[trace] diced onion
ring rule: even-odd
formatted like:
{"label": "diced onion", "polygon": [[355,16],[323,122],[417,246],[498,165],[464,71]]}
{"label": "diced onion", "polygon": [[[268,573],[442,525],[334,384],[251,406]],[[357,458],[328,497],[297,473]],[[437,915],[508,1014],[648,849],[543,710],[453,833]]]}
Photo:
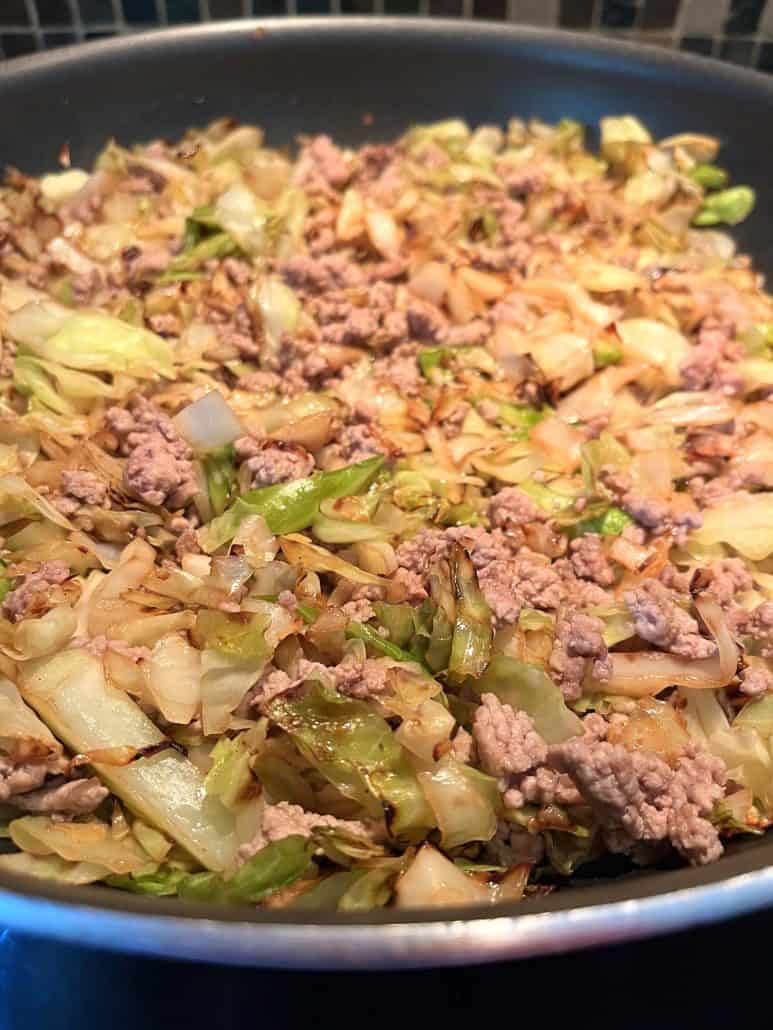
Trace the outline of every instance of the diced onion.
{"label": "diced onion", "polygon": [[606,693],[632,697],[652,696],[669,686],[681,686],[696,689],[716,689],[727,685],[737,673],[738,650],[719,606],[705,595],[696,600],[696,607],[716,640],[720,652],[715,657],[697,660],[658,652],[615,653],[609,656],[612,664],[612,674],[608,680],[594,684],[593,689]]}
{"label": "diced onion", "polygon": [[191,722],[199,709],[201,697],[201,654],[176,633],[157,640],[149,662],[148,687],[150,695],[164,718],[171,723],[186,725]]}
{"label": "diced onion", "polygon": [[431,845],[425,844],[418,852],[407,872],[399,880],[396,887],[396,903],[398,908],[418,908],[443,907],[472,904],[485,905],[493,900],[492,892],[487,886],[469,876]]}
{"label": "diced onion", "polygon": [[232,442],[245,434],[245,430],[229,405],[218,391],[213,390],[181,410],[173,421],[177,430],[187,441],[195,451],[202,452],[214,450]]}

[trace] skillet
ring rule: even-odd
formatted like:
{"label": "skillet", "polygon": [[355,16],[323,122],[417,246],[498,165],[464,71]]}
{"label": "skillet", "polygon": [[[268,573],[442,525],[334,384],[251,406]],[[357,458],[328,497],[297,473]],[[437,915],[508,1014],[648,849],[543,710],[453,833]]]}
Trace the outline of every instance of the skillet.
{"label": "skillet", "polygon": [[[270,146],[290,145],[297,133],[327,132],[344,143],[359,144],[398,136],[409,124],[458,115],[471,123],[502,122],[515,115],[555,121],[566,115],[594,126],[603,114],[635,113],[659,138],[680,131],[707,132],[723,140],[722,162],[734,179],[758,189],[757,210],[736,233],[742,249],[752,254],[761,272],[773,273],[773,188],[769,187],[767,126],[773,106],[773,82],[763,75],[680,54],[593,37],[485,23],[387,18],[315,18],[233,22],[127,37],[20,59],[0,67],[0,162],[37,174],[56,167],[60,146],[67,141],[74,166],[88,166],[109,136],[129,143],[159,136],[178,137],[188,127],[226,115],[264,126]],[[548,953],[645,936],[725,918],[773,903],[773,836],[732,842],[721,862],[705,868],[614,873],[609,867],[593,869],[555,894],[494,908],[303,917],[276,911],[237,910],[128,895],[100,888],[69,888],[0,874],[0,924],[81,944],[154,955],[269,967],[355,969],[470,963]]]}

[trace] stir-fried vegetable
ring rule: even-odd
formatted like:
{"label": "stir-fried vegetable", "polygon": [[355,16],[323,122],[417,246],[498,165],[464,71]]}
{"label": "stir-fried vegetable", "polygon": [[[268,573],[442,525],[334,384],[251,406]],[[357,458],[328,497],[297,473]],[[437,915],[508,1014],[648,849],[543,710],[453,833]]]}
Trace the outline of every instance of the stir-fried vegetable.
{"label": "stir-fried vegetable", "polygon": [[474,684],[476,690],[482,693],[493,693],[516,711],[526,711],[543,739],[549,743],[557,743],[581,732],[582,723],[566,706],[560,691],[556,688],[542,669],[502,655],[494,657],[487,670]]}
{"label": "stir-fried vegetable", "polygon": [[467,676],[480,676],[488,663],[491,647],[491,612],[479,588],[474,568],[470,559],[458,545],[454,550],[451,565],[451,580],[455,603],[455,621],[448,667],[450,676],[455,679],[461,679]]}
{"label": "stir-fried vegetable", "polygon": [[30,354],[68,369],[115,374],[122,372],[141,378],[150,378],[159,375],[171,378],[173,374],[172,346],[154,333],[100,313],[72,313],[48,303],[31,303],[10,314],[6,326],[7,334],[19,345],[19,355]]}
{"label": "stir-fried vegetable", "polygon": [[434,825],[434,818],[425,800],[409,761],[386,722],[372,705],[362,701],[348,699],[318,686],[297,702],[279,698],[269,706],[270,717],[288,733],[301,751],[320,773],[342,793],[362,804],[373,816],[386,812],[390,833],[397,838],[415,838]]}
{"label": "stir-fried vegetable", "polygon": [[293,533],[306,528],[312,523],[322,500],[356,495],[366,489],[378,473],[383,464],[383,458],[371,458],[357,464],[335,471],[318,473],[310,477],[250,491],[242,496],[225,512],[198,532],[200,545],[210,553],[231,540],[244,519],[252,515],[262,516],[272,533]]}
{"label": "stir-fried vegetable", "polygon": [[707,196],[704,200],[703,206],[693,220],[695,225],[702,226],[708,226],[724,223],[735,225],[744,220],[752,212],[756,199],[754,191],[748,186],[736,186]]}
{"label": "stir-fried vegetable", "polygon": [[578,120],[471,126],[457,118],[411,128],[395,145],[345,148],[324,135],[300,138],[297,156],[269,148],[260,129],[224,118],[175,142],[107,146],[91,169],[69,169],[35,179],[13,169],[0,189],[0,832],[0,871],[153,896],[311,912],[512,902],[559,886],[613,847],[619,866],[647,860],[714,862],[731,835],[766,831],[773,814],[773,303],[752,260],[725,230],[753,213],[755,191],[730,179],[716,138],[687,131],[659,141],[634,113],[602,118],[598,153]]}
{"label": "stir-fried vegetable", "polygon": [[[138,750],[166,743],[163,734],[127,694],[106,683],[101,661],[82,650],[75,649],[26,664],[20,686],[24,698],[61,739],[78,753],[130,746]],[[203,780],[195,766],[169,745],[150,758],[140,758],[123,767],[93,762],[99,775],[129,806],[169,834],[208,868],[224,869],[232,862],[236,845],[231,818],[225,809],[206,797]]]}

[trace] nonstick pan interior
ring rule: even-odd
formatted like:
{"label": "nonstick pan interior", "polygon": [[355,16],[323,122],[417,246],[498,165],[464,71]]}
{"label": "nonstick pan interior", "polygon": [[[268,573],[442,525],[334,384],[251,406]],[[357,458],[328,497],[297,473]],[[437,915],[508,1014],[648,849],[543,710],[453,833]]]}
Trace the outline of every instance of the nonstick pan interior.
{"label": "nonstick pan interior", "polygon": [[[263,125],[270,146],[292,145],[297,134],[324,132],[351,144],[398,136],[411,123],[459,115],[472,123],[505,122],[509,117],[576,118],[592,128],[603,114],[636,113],[658,137],[686,130],[720,136],[723,142],[721,161],[735,179],[757,188],[756,212],[735,234],[763,272],[773,274],[773,188],[770,184],[768,127],[773,106],[773,84],[761,75],[675,53],[551,31],[437,20],[369,18],[244,21],[125,38],[18,60],[0,67],[0,162],[36,174],[56,167],[61,146],[68,143],[73,166],[87,166],[110,136],[126,144],[159,136],[176,138],[189,127],[226,115]],[[0,921],[26,930],[107,947],[246,964],[353,968],[475,961],[558,950],[676,928],[765,905],[773,898],[772,837],[733,842],[721,862],[707,868],[619,872],[605,866],[550,896],[490,910],[316,917],[313,925],[283,913],[231,911],[133,896],[98,888],[70,889],[0,876]]]}

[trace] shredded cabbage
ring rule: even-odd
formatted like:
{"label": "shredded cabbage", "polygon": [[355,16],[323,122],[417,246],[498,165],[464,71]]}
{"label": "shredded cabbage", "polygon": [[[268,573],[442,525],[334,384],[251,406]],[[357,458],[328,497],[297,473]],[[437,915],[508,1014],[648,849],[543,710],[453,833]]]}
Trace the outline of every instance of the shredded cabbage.
{"label": "shredded cabbage", "polygon": [[6,323],[6,332],[19,346],[19,354],[31,354],[43,360],[72,369],[92,372],[123,373],[141,378],[170,377],[174,375],[172,345],[152,332],[98,312],[71,312],[47,302],[43,304],[31,303],[12,313]]}

